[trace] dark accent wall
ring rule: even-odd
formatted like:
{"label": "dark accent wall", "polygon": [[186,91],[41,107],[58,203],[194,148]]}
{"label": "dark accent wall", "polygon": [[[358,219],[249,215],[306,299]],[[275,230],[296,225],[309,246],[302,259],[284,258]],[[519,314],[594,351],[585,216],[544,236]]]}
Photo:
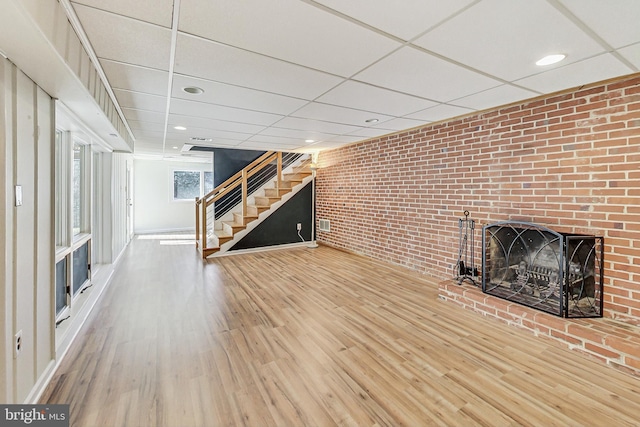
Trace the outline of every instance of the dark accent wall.
{"label": "dark accent wall", "polygon": [[266,152],[262,151],[229,149],[213,149],[213,164],[214,186],[215,187],[219,185],[252,162]]}
{"label": "dark accent wall", "polygon": [[307,241],[311,241],[312,189],[312,184],[308,183],[302,190],[297,193],[287,202],[267,218],[229,250],[237,250],[263,247],[301,242],[296,227],[297,222],[302,224],[301,236]]}
{"label": "dark accent wall", "polygon": [[208,147],[201,147],[195,146],[189,151],[204,151],[213,153],[213,163],[214,187],[218,186],[237,172],[265,153],[265,151],[230,149],[223,149]]}

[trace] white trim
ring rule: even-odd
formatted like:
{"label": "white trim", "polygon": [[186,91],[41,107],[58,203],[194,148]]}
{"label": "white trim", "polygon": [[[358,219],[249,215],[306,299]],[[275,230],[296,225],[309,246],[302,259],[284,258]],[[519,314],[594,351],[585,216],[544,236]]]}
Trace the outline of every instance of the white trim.
{"label": "white trim", "polygon": [[185,228],[174,228],[154,229],[136,230],[135,234],[138,235],[162,234],[167,233],[182,233],[189,232],[195,234],[195,227],[189,227]]}
{"label": "white trim", "polygon": [[[74,138],[79,138],[87,145],[91,145],[94,149],[100,147],[97,151],[112,152],[113,150],[105,141],[92,130],[73,112],[60,100],[56,100],[56,129],[58,130],[70,132]],[[78,131],[85,134],[90,138],[90,142],[87,142],[78,135]]]}
{"label": "white trim", "polygon": [[298,248],[296,247],[305,248],[308,246],[309,242],[298,242],[296,243],[284,244],[253,248],[238,250],[233,251],[229,250],[225,252],[220,252],[212,254],[207,258],[212,258],[228,256],[244,254],[249,253],[278,250],[285,249]]}

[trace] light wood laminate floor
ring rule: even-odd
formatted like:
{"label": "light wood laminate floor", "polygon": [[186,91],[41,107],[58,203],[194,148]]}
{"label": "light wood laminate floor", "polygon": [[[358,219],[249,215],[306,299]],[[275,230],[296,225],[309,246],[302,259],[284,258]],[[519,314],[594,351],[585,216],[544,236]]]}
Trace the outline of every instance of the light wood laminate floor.
{"label": "light wood laminate floor", "polygon": [[640,426],[640,380],[588,359],[558,345],[438,300],[436,285],[418,274],[326,247],[316,249],[298,248],[225,257],[202,263],[193,245],[165,239],[135,239],[126,251],[113,280],[42,396],[42,402],[70,404],[72,426],[475,426]]}

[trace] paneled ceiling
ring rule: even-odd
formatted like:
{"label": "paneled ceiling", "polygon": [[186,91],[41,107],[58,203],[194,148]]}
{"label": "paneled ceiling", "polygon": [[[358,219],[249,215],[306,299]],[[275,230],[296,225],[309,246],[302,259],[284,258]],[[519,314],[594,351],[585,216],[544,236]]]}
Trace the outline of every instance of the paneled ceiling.
{"label": "paneled ceiling", "polygon": [[[191,145],[258,150],[307,151],[326,149],[609,78],[640,71],[640,1],[636,0],[287,0],[64,0],[72,21],[85,34],[135,138],[135,154],[171,156],[186,152]],[[535,61],[553,52],[567,55],[565,60],[554,65],[536,66]],[[202,88],[201,95],[184,92],[185,87]]]}

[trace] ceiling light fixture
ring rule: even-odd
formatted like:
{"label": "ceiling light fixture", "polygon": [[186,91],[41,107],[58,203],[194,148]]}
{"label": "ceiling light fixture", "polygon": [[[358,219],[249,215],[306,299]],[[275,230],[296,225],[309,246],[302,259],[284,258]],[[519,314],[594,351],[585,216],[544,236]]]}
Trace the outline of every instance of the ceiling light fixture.
{"label": "ceiling light fixture", "polygon": [[212,138],[196,137],[192,137],[189,139],[193,141],[204,142],[212,142],[213,140]]}
{"label": "ceiling light fixture", "polygon": [[307,139],[306,138],[305,143],[312,143],[316,141],[312,139],[311,139]]}
{"label": "ceiling light fixture", "polygon": [[191,87],[184,87],[182,90],[187,93],[197,95],[204,93],[204,91],[203,89],[198,87],[193,86]]}
{"label": "ceiling light fixture", "polygon": [[174,126],[174,129],[179,130],[187,130],[187,128],[183,126]]}
{"label": "ceiling light fixture", "polygon": [[171,147],[174,149],[178,149],[178,147],[176,146]]}
{"label": "ceiling light fixture", "polygon": [[536,65],[541,66],[545,66],[554,64],[559,62],[566,58],[566,54],[553,54],[545,56],[536,62]]}
{"label": "ceiling light fixture", "polygon": [[371,118],[364,121],[367,123],[375,123],[379,122],[379,119],[375,118]]}

